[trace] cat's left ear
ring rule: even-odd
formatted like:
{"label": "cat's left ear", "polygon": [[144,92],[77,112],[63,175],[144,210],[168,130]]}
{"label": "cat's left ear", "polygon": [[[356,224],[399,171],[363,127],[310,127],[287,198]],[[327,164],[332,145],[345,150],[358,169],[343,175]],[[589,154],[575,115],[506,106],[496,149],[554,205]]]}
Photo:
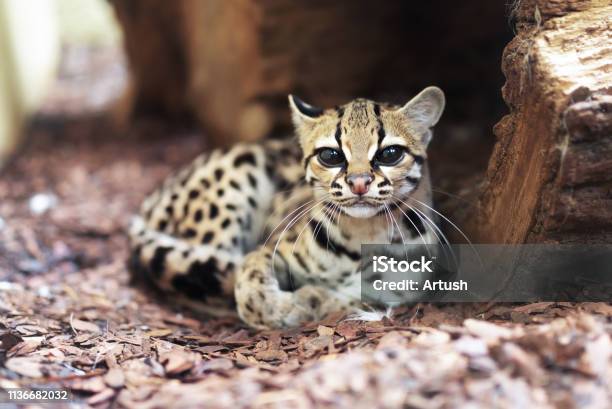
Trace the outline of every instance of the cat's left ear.
{"label": "cat's left ear", "polygon": [[410,124],[411,127],[421,134],[422,142],[426,145],[430,142],[432,135],[431,129],[437,124],[443,112],[445,105],[445,97],[443,92],[439,87],[431,86],[426,88],[401,108],[398,110]]}
{"label": "cat's left ear", "polygon": [[302,126],[306,124],[311,122],[323,114],[324,110],[320,108],[311,105],[303,101],[299,98],[293,95],[289,95],[289,103],[292,115],[292,119],[294,124],[298,129]]}

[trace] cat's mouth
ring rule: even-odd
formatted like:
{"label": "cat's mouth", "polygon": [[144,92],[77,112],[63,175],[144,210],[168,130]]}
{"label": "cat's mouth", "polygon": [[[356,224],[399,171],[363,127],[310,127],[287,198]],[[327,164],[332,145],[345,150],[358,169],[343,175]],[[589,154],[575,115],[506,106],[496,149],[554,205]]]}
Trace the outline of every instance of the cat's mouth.
{"label": "cat's mouth", "polygon": [[365,218],[372,217],[378,214],[384,210],[384,203],[379,200],[374,200],[370,198],[365,198],[360,198],[351,199],[341,204],[341,208],[347,215],[358,218]]}

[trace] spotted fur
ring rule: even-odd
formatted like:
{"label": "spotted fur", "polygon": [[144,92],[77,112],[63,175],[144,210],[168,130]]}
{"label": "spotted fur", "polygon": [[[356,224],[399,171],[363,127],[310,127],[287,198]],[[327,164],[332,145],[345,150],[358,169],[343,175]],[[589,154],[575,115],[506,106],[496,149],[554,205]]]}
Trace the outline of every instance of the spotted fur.
{"label": "spotted fur", "polygon": [[436,234],[430,209],[431,201],[426,149],[444,106],[444,94],[437,88],[430,86],[402,107],[389,106],[360,98],[340,107],[323,110],[309,105],[294,97],[289,98],[297,139],[238,145],[228,151],[216,150],[200,156],[184,169],[166,180],[162,186],[144,201],[140,215],[135,217],[130,229],[133,270],[142,272],[162,290],[182,294],[203,305],[213,305],[234,295],[239,316],[252,327],[271,328],[295,326],[306,321],[317,320],[334,311],[361,312],[359,269],[360,246],[364,243],[434,242]]}

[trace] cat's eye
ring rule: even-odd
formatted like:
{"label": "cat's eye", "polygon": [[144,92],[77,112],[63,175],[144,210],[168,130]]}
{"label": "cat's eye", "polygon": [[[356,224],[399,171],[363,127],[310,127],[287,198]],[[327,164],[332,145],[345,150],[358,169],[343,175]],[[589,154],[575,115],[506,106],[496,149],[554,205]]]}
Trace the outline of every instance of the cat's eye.
{"label": "cat's eye", "polygon": [[397,164],[401,161],[404,156],[405,151],[403,147],[396,145],[392,145],[378,151],[374,159],[376,164],[383,166],[393,166]]}
{"label": "cat's eye", "polygon": [[345,162],[345,158],[342,152],[335,149],[329,148],[324,148],[318,151],[318,159],[321,164],[327,167],[335,167],[343,165]]}

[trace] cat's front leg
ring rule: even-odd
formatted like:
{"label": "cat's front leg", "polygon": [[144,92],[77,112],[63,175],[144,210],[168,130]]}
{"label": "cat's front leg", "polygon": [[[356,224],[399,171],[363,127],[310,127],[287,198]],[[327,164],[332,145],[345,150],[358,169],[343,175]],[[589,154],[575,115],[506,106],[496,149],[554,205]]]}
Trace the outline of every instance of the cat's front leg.
{"label": "cat's front leg", "polygon": [[238,312],[243,321],[255,328],[265,329],[272,328],[295,327],[305,322],[320,320],[330,313],[342,311],[348,313],[355,311],[358,307],[358,302],[349,299],[327,288],[311,285],[305,285],[294,291],[286,291],[282,289],[272,267],[272,250],[262,247],[246,256],[243,266],[236,277],[235,294]]}

